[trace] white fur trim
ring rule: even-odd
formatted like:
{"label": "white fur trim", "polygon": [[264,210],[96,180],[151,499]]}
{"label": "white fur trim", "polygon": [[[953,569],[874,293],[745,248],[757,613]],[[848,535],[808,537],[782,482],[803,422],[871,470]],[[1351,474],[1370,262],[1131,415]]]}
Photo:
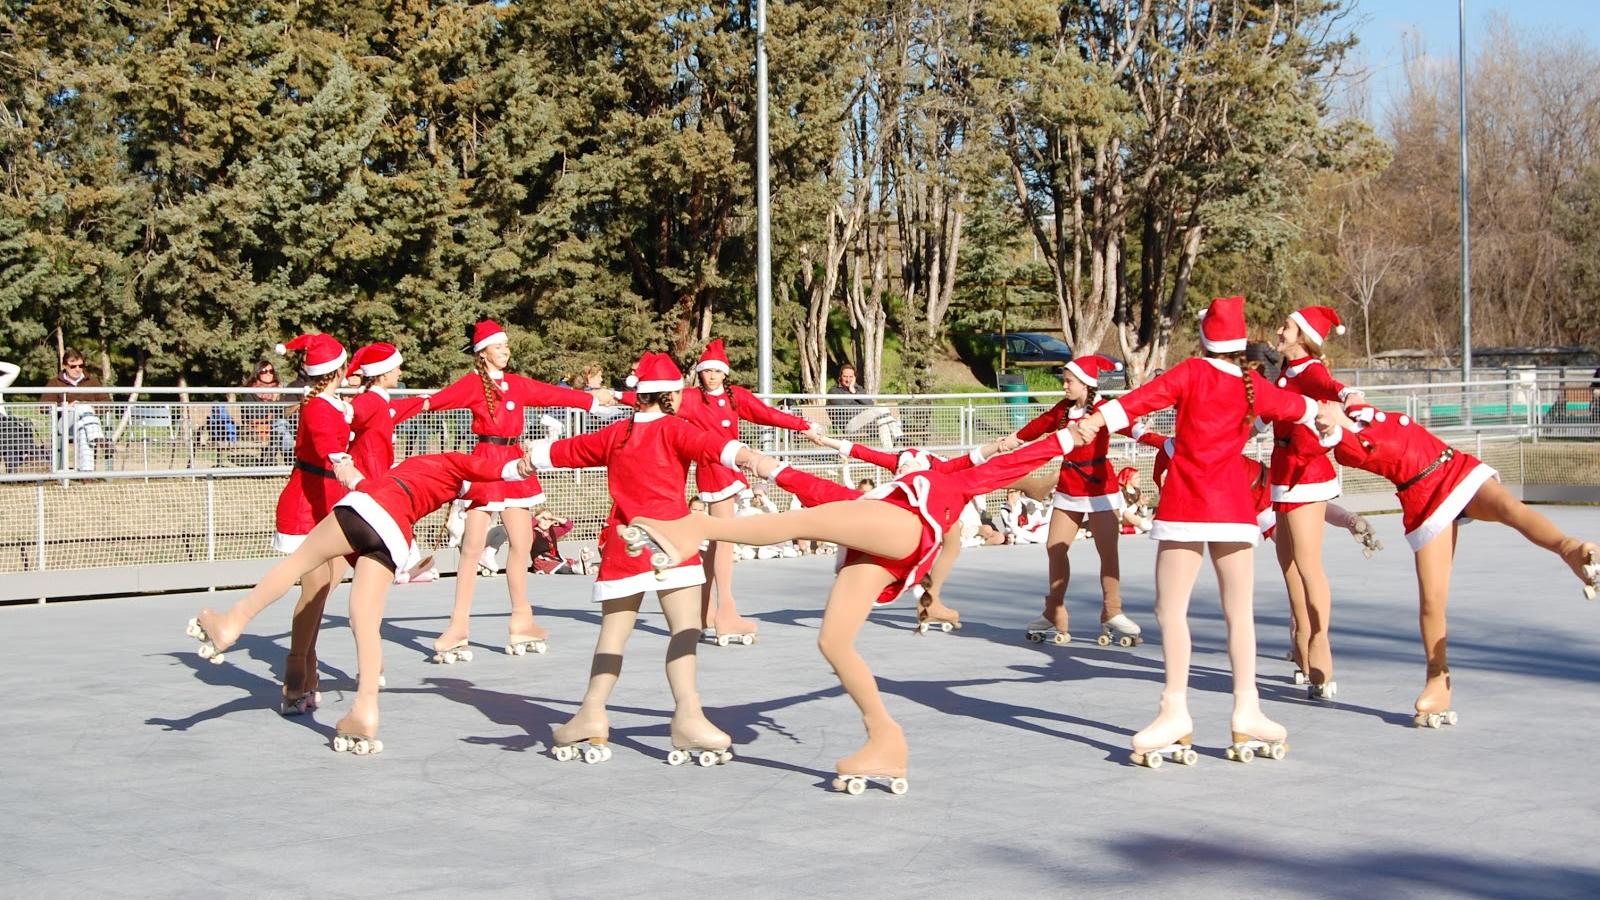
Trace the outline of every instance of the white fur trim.
{"label": "white fur trim", "polygon": [[655,421],[666,417],[666,413],[658,411],[654,412],[639,412],[634,415],[633,420],[636,424],[641,424]]}
{"label": "white fur trim", "polygon": [[519,481],[524,479],[518,470],[520,464],[520,460],[513,460],[507,462],[501,470],[502,480],[509,481]]}
{"label": "white fur trim", "polygon": [[746,449],[747,446],[736,440],[730,440],[724,446],[719,456],[719,459],[723,465],[731,469],[737,469],[736,462],[738,454],[741,450]]}
{"label": "white fur trim", "polygon": [[389,513],[371,495],[358,491],[352,491],[335,504],[335,508],[340,507],[347,507],[352,509],[377,532],[390,556],[397,566],[401,566],[407,558],[409,543],[404,537],[400,528]]}
{"label": "white fur trim", "polygon": [[701,371],[710,370],[719,371],[728,374],[731,370],[728,364],[717,360],[711,360],[698,363],[694,369],[695,374]]}
{"label": "white fur trim", "polygon": [[1220,341],[1212,341],[1206,338],[1202,329],[1201,333],[1203,346],[1207,351],[1215,353],[1232,353],[1243,352],[1247,349],[1248,339],[1242,338]]}
{"label": "white fur trim", "polygon": [[1303,335],[1311,339],[1312,343],[1321,346],[1327,337],[1314,329],[1298,310],[1290,313],[1289,318],[1296,323]]}
{"label": "white fur trim", "polygon": [[312,365],[308,364],[301,366],[307,376],[318,377],[335,371],[344,365],[348,358],[348,354],[342,350],[333,361]]}
{"label": "white fur trim", "polygon": [[1262,535],[1257,523],[1207,522],[1176,522],[1157,519],[1153,524],[1150,534],[1152,539],[1159,541],[1220,543],[1245,543],[1253,545],[1259,543]]}
{"label": "white fur trim", "polygon": [[1267,533],[1274,529],[1277,523],[1275,510],[1270,507],[1258,513],[1257,518],[1257,526],[1262,536],[1265,537]]}
{"label": "white fur trim", "polygon": [[649,393],[659,393],[676,391],[684,389],[684,383],[681,378],[676,380],[642,381],[637,382],[635,386],[636,393],[642,394]]}
{"label": "white fur trim", "polygon": [[981,451],[982,447],[978,446],[973,448],[967,455],[974,465],[980,465],[986,461]]}
{"label": "white fur trim", "polygon": [[293,553],[304,541],[307,535],[294,535],[275,531],[271,540],[271,548],[277,552],[286,554]]}
{"label": "white fur trim", "polygon": [[705,584],[705,573],[701,562],[697,561],[691,564],[682,565],[669,569],[659,581],[652,570],[619,579],[607,580],[597,580],[594,584],[592,595],[593,603],[626,597],[651,591],[657,592]]}
{"label": "white fur trim", "polygon": [[1068,512],[1080,512],[1084,513],[1123,510],[1126,506],[1125,499],[1120,490],[1111,494],[1095,496],[1077,496],[1058,491],[1054,493],[1051,508]]}
{"label": "white fur trim", "polygon": [[[1231,362],[1211,357],[1203,357],[1204,361],[1218,370],[1235,377],[1243,377],[1243,372],[1239,366]],[[1217,352],[1234,352],[1232,351],[1214,351]]]}
{"label": "white fur trim", "polygon": [[1498,479],[1498,472],[1481,461],[1450,492],[1435,510],[1414,530],[1406,534],[1407,541],[1415,553],[1448,528],[1473,498],[1480,487],[1491,478]]}
{"label": "white fur trim", "polygon": [[1090,377],[1074,360],[1065,364],[1064,369],[1074,375],[1078,380],[1091,387],[1098,387],[1097,379]]}
{"label": "white fur trim", "polygon": [[733,483],[718,491],[702,491],[697,494],[699,499],[709,504],[717,502],[731,498],[748,489],[749,485],[740,476]]}
{"label": "white fur trim", "polygon": [[359,370],[360,374],[366,377],[375,377],[392,371],[402,365],[404,356],[397,350],[394,354],[384,359],[361,366]]}
{"label": "white fur trim", "polygon": [[531,460],[534,466],[541,469],[550,469],[555,467],[551,458],[551,452],[553,441],[549,440],[533,441],[530,452]]}
{"label": "white fur trim", "polygon": [[1302,503],[1326,501],[1337,498],[1341,493],[1341,484],[1338,478],[1329,481],[1312,483],[1303,483],[1291,486],[1274,484],[1271,487],[1271,498],[1273,502]]}
{"label": "white fur trim", "polygon": [[1319,438],[1319,445],[1325,448],[1331,448],[1336,446],[1342,441],[1343,431],[1342,426],[1335,426],[1332,432],[1328,435]]}
{"label": "white fur trim", "polygon": [[841,458],[847,459],[851,458],[851,452],[854,446],[853,442],[846,440],[842,440],[836,451]]}
{"label": "white fur trim", "polygon": [[1304,361],[1297,365],[1292,365],[1285,368],[1284,375],[1288,377],[1297,377],[1303,373],[1311,366],[1315,364],[1321,364],[1321,361],[1315,357],[1307,357]]}
{"label": "white fur trim", "polygon": [[508,343],[509,339],[507,335],[503,330],[487,337],[473,345],[473,352],[477,353],[493,345]]}
{"label": "white fur trim", "polygon": [[1130,432],[1130,436],[1136,441],[1143,437],[1149,430],[1147,425],[1141,420],[1131,424]]}
{"label": "white fur trim", "polygon": [[1120,431],[1128,427],[1130,420],[1119,399],[1113,399],[1099,406],[1098,410],[1102,415],[1105,422],[1105,428],[1112,432]]}
{"label": "white fur trim", "polygon": [[1299,419],[1295,420],[1296,424],[1305,425],[1314,429],[1314,425],[1316,417],[1319,411],[1319,406],[1317,402],[1309,397],[1303,397],[1306,412]]}
{"label": "white fur trim", "polygon": [[526,498],[511,498],[504,500],[496,501],[476,507],[491,512],[499,512],[509,508],[525,508],[529,509],[546,504],[546,494],[542,493]]}

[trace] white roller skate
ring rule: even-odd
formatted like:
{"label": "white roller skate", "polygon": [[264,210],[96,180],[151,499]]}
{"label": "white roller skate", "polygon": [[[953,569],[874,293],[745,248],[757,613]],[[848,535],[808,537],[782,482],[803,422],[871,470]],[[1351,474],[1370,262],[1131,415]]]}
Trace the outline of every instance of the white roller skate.
{"label": "white roller skate", "polygon": [[864,793],[869,782],[884,784],[893,795],[905,795],[909,789],[909,783],[906,777],[900,776],[861,774],[839,774],[832,782],[834,789],[845,792],[853,796],[860,796]]}
{"label": "white roller skate", "polygon": [[1250,763],[1257,755],[1275,760],[1282,760],[1287,754],[1289,747],[1288,740],[1262,740],[1240,732],[1232,731],[1232,744],[1227,748],[1226,755],[1229,760],[1235,760],[1242,763]]}
{"label": "white roller skate", "polygon": [[1114,643],[1127,649],[1142,643],[1142,628],[1124,614],[1120,613],[1102,623],[1102,631],[1097,640],[1098,646],[1105,647]]}
{"label": "white roller skate", "polygon": [[477,574],[481,577],[494,577],[498,572],[497,549],[490,547],[484,549],[477,566]]}
{"label": "white roller skate", "polygon": [[752,646],[756,641],[758,636],[754,633],[738,633],[722,634],[713,629],[709,628],[702,631],[702,637],[706,642],[713,643],[720,647],[727,647],[734,644],[739,644],[745,646]]}
{"label": "white roller skate", "polygon": [[650,563],[658,581],[664,579],[668,570],[674,567],[674,562],[670,555],[664,550],[646,530],[636,525],[622,525],[617,527],[618,535],[625,541],[627,553],[631,556],[637,556],[648,548],[651,552]]}
{"label": "white roller skate", "polygon": [[1199,757],[1197,752],[1192,747],[1192,735],[1187,735],[1164,747],[1145,751],[1134,750],[1129,758],[1132,763],[1153,769],[1160,767],[1165,759],[1184,766],[1193,766],[1197,764]]}
{"label": "white roller skate", "polygon": [[199,623],[197,618],[191,618],[187,624],[185,632],[187,636],[195,639],[199,642],[198,655],[214,664],[221,664],[224,660],[224,652],[218,650],[209,635]]}
{"label": "white roller skate", "polygon": [[384,745],[382,741],[373,736],[362,735],[341,728],[336,731],[331,743],[332,749],[336,752],[349,752],[357,756],[375,755],[383,751]]}
{"label": "white roller skate", "polygon": [[1325,683],[1309,683],[1308,688],[1308,699],[1320,701],[1334,701],[1337,691],[1337,682],[1331,680]]}
{"label": "white roller skate", "polygon": [[702,716],[691,722],[680,724],[675,715],[671,730],[672,749],[667,756],[667,763],[673,767],[684,765],[692,760],[702,767],[725,764],[732,760],[731,737],[719,729]]}
{"label": "white roller skate", "polygon": [[1583,566],[1583,577],[1586,582],[1583,588],[1586,599],[1592,601],[1596,599],[1597,594],[1600,590],[1600,553],[1591,552],[1588,557],[1589,561]]}
{"label": "white roller skate", "polygon": [[511,635],[504,649],[506,654],[518,656],[530,653],[543,654],[547,652],[547,645],[544,639],[526,635]]}
{"label": "white roller skate", "polygon": [[1447,710],[1415,714],[1413,720],[1414,727],[1436,729],[1444,726],[1455,726],[1458,722],[1458,715],[1452,708]]}
{"label": "white roller skate", "polygon": [[1383,545],[1369,521],[1359,514],[1352,514],[1353,518],[1349,528],[1350,533],[1362,547],[1363,556],[1368,559],[1372,558],[1375,552],[1383,549]]}
{"label": "white roller skate", "polygon": [[592,566],[593,552],[586,547],[581,549],[580,556],[579,572],[583,575],[590,575]]}
{"label": "white roller skate", "polygon": [[950,633],[955,630],[959,630],[962,625],[957,621],[930,619],[917,623],[915,630],[919,634],[925,634],[932,631],[939,631],[945,633]]}
{"label": "white roller skate", "polygon": [[564,762],[580,759],[586,764],[593,765],[608,761],[613,756],[609,743],[609,726],[603,721],[599,724],[580,722],[575,719],[553,730],[551,754],[557,761]]}
{"label": "white roller skate", "polygon": [[470,648],[468,639],[463,639],[442,650],[437,649],[431,658],[432,662],[449,665],[453,665],[457,662],[470,662],[473,657],[473,652]]}
{"label": "white roller skate", "polygon": [[1041,615],[1028,625],[1025,632],[1028,640],[1034,643],[1041,643],[1048,639],[1052,644],[1061,645],[1070,643],[1072,639],[1070,633],[1058,630],[1053,622]]}

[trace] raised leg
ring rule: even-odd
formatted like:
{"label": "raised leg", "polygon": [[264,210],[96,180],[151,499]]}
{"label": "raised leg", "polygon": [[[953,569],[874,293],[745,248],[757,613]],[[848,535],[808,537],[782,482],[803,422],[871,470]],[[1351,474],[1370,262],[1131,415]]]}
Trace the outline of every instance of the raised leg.
{"label": "raised leg", "polygon": [[843,687],[861,711],[868,740],[861,750],[836,762],[836,771],[841,774],[874,775],[905,777],[908,758],[908,748],[902,730],[889,714],[870,669],[855,647],[855,639],[876,598],[893,579],[888,571],[872,563],[858,562],[844,566],[836,578],[825,608],[818,639],[819,649],[839,678]]}
{"label": "raised leg", "polygon": [[434,651],[440,652],[465,643],[470,635],[470,618],[477,575],[476,566],[486,546],[492,514],[482,507],[467,510],[460,551],[460,562],[457,569],[454,602],[448,627],[434,641]]}
{"label": "raised leg", "polygon": [[500,515],[508,537],[509,553],[506,576],[511,612],[508,628],[510,642],[515,642],[520,639],[543,641],[548,639],[548,630],[537,624],[527,592],[533,534],[532,514],[529,509],[521,507],[506,507]]}
{"label": "raised leg", "polygon": [[916,513],[882,501],[842,501],[787,512],[721,520],[702,515],[691,515],[678,520],[666,521],[639,517],[633,523],[649,530],[664,546],[674,561],[687,558],[703,540],[724,540],[755,545],[768,545],[796,539],[825,541],[888,559],[900,559],[917,549],[924,525]]}
{"label": "raised leg", "polygon": [[1566,535],[1552,522],[1536,510],[1517,499],[1499,482],[1491,479],[1482,485],[1464,510],[1465,514],[1477,520],[1498,522],[1512,527],[1532,543],[1560,556],[1576,575],[1587,584],[1593,584],[1585,567],[1591,564],[1591,555],[1600,555],[1600,545]]}
{"label": "raised leg", "polygon": [[235,643],[246,625],[268,606],[282,598],[294,584],[304,576],[329,562],[351,552],[351,548],[336,520],[330,516],[319,523],[296,550],[273,567],[256,587],[224,613],[203,609],[195,619],[217,651],[226,650]]}

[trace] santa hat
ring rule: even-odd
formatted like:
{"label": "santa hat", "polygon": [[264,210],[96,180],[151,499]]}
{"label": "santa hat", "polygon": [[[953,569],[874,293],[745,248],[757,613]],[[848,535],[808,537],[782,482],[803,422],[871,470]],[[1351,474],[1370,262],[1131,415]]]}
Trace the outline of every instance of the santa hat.
{"label": "santa hat", "polygon": [[1124,368],[1122,363],[1102,355],[1092,355],[1076,358],[1065,364],[1064,371],[1070,373],[1085,384],[1091,387],[1098,387],[1098,378],[1102,373],[1110,371],[1120,371]]}
{"label": "santa hat", "polygon": [[1200,312],[1200,334],[1203,347],[1206,351],[1214,353],[1240,353],[1246,350],[1248,342],[1246,324],[1243,311],[1244,298],[1240,296],[1213,299],[1209,308]]}
{"label": "santa hat", "polygon": [[897,458],[896,475],[902,475],[931,469],[933,463],[937,457],[923,450],[916,448],[910,448],[899,453]]}
{"label": "santa hat", "polygon": [[1137,477],[1138,473],[1136,468],[1132,466],[1127,466],[1117,471],[1117,481],[1120,487],[1127,487],[1132,480]]}
{"label": "santa hat", "polygon": [[706,347],[694,369],[695,374],[705,370],[713,370],[720,371],[726,374],[732,372],[725,351],[723,340],[719,338],[711,341]]}
{"label": "santa hat", "polygon": [[1291,313],[1289,317],[1299,328],[1302,334],[1314,345],[1321,346],[1330,334],[1344,335],[1346,330],[1338,315],[1332,308],[1324,306],[1310,306]]}
{"label": "santa hat", "polygon": [[683,374],[669,355],[662,353],[646,352],[635,365],[632,372],[626,380],[627,386],[636,390],[639,394],[668,392],[680,390],[684,387]]}
{"label": "santa hat", "polygon": [[467,328],[469,353],[477,353],[491,346],[509,342],[509,338],[499,324],[489,319],[482,319]]}
{"label": "santa hat", "polygon": [[396,369],[403,363],[403,357],[394,345],[384,342],[378,342],[361,348],[352,355],[350,362],[351,372],[367,378],[373,378]]}
{"label": "santa hat", "polygon": [[275,352],[281,356],[286,355],[291,351],[304,351],[301,369],[306,376],[318,377],[338,370],[345,364],[347,357],[344,347],[332,336],[322,333],[311,333],[298,336],[286,343],[275,345]]}

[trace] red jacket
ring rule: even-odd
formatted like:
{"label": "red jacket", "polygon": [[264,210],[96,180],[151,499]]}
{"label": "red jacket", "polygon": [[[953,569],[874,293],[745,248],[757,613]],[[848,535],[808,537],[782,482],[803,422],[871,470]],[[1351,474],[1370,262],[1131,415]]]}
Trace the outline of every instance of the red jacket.
{"label": "red jacket", "polygon": [[[1100,497],[1119,493],[1120,489],[1116,480],[1115,469],[1109,458],[1111,428],[1101,430],[1090,443],[1076,447],[1064,453],[1056,490],[1060,493],[1075,497]],[[1058,431],[1088,415],[1084,409],[1074,407],[1070,400],[1064,399],[1017,431],[1016,436],[1026,442],[1035,440],[1049,433]]]}
{"label": "red jacket", "polygon": [[333,475],[334,459],[348,453],[351,437],[350,424],[353,413],[349,404],[335,395],[324,393],[310,398],[300,410],[294,449],[294,467],[276,505],[273,548],[283,552],[291,552],[345,494],[346,490]]}
{"label": "red jacket", "polygon": [[354,508],[380,535],[393,560],[403,563],[412,541],[416,522],[459,496],[466,482],[493,483],[503,480],[519,480],[516,460],[502,463],[458,452],[412,456],[382,474],[363,478],[337,505]]}
{"label": "red jacket", "polygon": [[[1317,432],[1292,423],[1278,422],[1273,424],[1274,442],[1270,474],[1272,500],[1279,502],[1311,502],[1329,500],[1339,495],[1338,474],[1328,458],[1328,448],[1323,446]],[[1287,363],[1276,385],[1320,401],[1341,401],[1347,391],[1344,385],[1333,378],[1322,361],[1313,357],[1307,357]]]}
{"label": "red jacket", "polygon": [[[803,418],[773,408],[745,388],[735,385],[726,387],[713,394],[696,387],[685,388],[676,416],[731,441],[740,438],[740,421],[804,432],[811,424]],[[749,486],[738,472],[728,467],[714,464],[696,467],[696,487],[702,500],[713,502],[730,497]]]}
{"label": "red jacket", "polygon": [[1340,431],[1334,453],[1340,463],[1377,474],[1396,486],[1408,542],[1415,551],[1447,528],[1473,498],[1480,486],[1498,473],[1472,455],[1454,450],[1407,415],[1365,407],[1351,412],[1358,429]]}
{"label": "red jacket", "polygon": [[392,400],[382,388],[373,386],[355,396],[351,402],[353,413],[351,425],[353,436],[349,451],[355,465],[362,474],[369,477],[385,473],[394,465],[394,437],[396,425],[414,416],[423,410],[425,399],[417,397]]}

